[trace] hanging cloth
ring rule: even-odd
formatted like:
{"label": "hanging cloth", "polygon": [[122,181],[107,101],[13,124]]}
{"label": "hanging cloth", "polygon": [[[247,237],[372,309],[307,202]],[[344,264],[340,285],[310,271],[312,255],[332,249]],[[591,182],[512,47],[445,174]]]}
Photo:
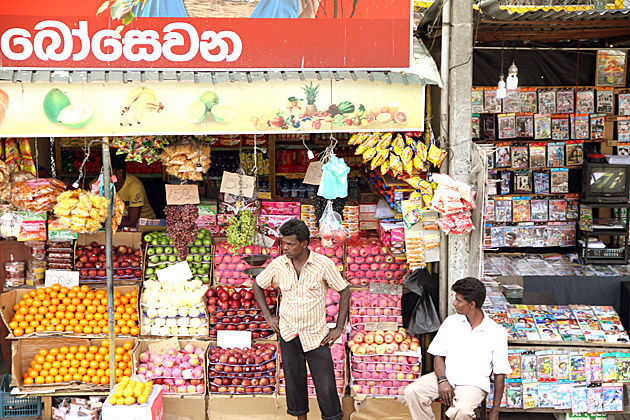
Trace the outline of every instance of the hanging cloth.
{"label": "hanging cloth", "polygon": [[322,169],[322,175],[318,192],[318,195],[330,200],[347,197],[348,193],[348,186],[347,177],[350,169],[344,160],[332,155],[330,159],[324,165]]}
{"label": "hanging cloth", "polygon": [[133,8],[133,12],[136,17],[160,17],[183,18],[189,17],[188,16],[183,0],[147,0],[143,7],[141,2]]}

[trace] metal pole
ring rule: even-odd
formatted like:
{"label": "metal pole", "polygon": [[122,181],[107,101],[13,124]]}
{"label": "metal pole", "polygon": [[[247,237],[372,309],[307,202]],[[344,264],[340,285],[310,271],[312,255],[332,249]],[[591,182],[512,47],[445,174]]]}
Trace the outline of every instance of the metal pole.
{"label": "metal pole", "polygon": [[105,224],[106,240],[106,262],[108,317],[109,360],[110,374],[110,391],[115,386],[116,382],[115,342],[114,328],[115,324],[114,315],[115,311],[114,306],[113,272],[112,263],[112,208],[111,203],[114,198],[111,193],[111,181],[109,143],[108,138],[104,136],[102,145],[103,177],[105,196],[109,201],[107,216]]}
{"label": "metal pole", "polygon": [[[447,145],[449,141],[449,89],[450,85],[449,81],[450,53],[450,26],[451,0],[443,0],[442,17],[442,30],[441,59],[440,70],[443,86],[440,99],[440,137]],[[440,230],[440,254],[439,277],[439,318],[443,320],[448,316],[449,298],[448,269],[449,262],[448,245],[448,237]],[[451,157],[450,154],[443,162],[440,169],[442,173],[449,173],[449,161]]]}

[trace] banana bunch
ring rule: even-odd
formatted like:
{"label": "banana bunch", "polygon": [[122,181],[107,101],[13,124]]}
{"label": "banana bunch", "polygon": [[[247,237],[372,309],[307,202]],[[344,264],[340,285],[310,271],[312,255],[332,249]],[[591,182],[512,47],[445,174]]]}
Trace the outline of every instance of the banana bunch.
{"label": "banana bunch", "polygon": [[411,177],[428,170],[430,162],[427,159],[427,146],[420,140],[415,140],[411,137],[400,133],[396,134],[390,132],[386,133],[355,133],[350,139],[348,143],[356,146],[355,155],[362,155],[363,163],[370,164],[370,170],[379,170],[383,176],[389,172],[394,176],[404,176]]}
{"label": "banana bunch", "polygon": [[146,112],[160,112],[165,106],[158,100],[157,93],[152,89],[141,86],[133,89],[126,97],[122,105],[120,126],[140,124]]}

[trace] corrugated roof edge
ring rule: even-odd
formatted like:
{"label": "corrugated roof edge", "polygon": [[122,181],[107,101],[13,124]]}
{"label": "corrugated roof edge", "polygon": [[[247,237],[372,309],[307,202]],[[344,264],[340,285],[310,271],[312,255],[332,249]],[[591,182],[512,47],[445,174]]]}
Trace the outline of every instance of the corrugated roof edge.
{"label": "corrugated roof edge", "polygon": [[161,71],[150,70],[146,71],[130,70],[131,71],[85,70],[28,70],[0,69],[0,81],[6,81],[14,83],[70,83],[137,82],[163,82],[172,81],[192,83],[214,83],[244,81],[251,83],[255,81],[284,80],[304,80],[308,79],[329,80],[368,80],[372,81],[379,80],[392,84],[402,83],[406,85],[424,85],[426,80],[413,73],[378,71],[284,71],[231,72],[193,71],[173,71],[169,70]]}

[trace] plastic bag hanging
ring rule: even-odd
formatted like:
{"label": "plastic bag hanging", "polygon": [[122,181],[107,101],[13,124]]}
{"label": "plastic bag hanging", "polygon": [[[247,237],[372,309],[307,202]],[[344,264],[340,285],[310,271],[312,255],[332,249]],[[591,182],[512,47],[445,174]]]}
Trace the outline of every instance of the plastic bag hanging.
{"label": "plastic bag hanging", "polygon": [[329,248],[333,247],[334,244],[343,245],[348,236],[347,231],[343,228],[341,215],[333,210],[332,201],[329,200],[324,211],[319,223],[319,230],[322,241],[322,246]]}
{"label": "plastic bag hanging", "polygon": [[347,197],[348,193],[348,186],[347,177],[350,169],[343,159],[339,158],[334,155],[332,155],[322,168],[322,175],[320,185],[318,191],[318,195],[330,200],[337,198]]}

